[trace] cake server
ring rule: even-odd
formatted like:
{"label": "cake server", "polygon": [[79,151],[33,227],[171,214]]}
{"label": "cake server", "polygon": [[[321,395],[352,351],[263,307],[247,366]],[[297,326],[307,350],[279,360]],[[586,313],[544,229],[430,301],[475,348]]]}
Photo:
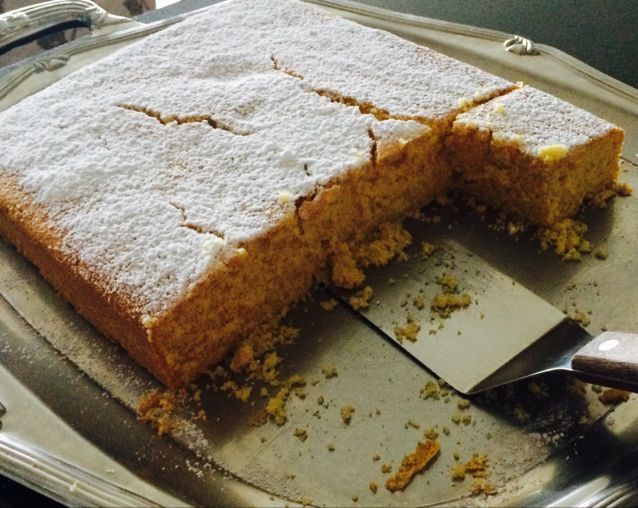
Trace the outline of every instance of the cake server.
{"label": "cake server", "polygon": [[[515,381],[558,370],[569,371],[588,381],[638,392],[638,334],[618,332],[605,332],[595,337],[560,311],[453,240],[445,240],[438,251],[425,260],[414,255],[409,262],[370,271],[366,282],[376,291],[370,307],[359,314],[370,324],[415,359],[460,392],[473,394]],[[457,274],[460,288],[456,294],[468,293],[472,301],[469,306],[452,312],[448,318],[443,318],[430,309],[430,301],[444,289],[435,279],[446,273]],[[397,333],[411,322],[420,327],[415,340],[397,339]],[[347,295],[339,292],[339,296],[347,301]]]}

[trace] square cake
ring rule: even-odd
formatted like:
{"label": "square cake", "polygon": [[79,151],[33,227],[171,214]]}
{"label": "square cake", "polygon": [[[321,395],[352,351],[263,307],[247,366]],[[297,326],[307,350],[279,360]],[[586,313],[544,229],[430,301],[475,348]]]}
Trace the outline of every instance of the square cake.
{"label": "square cake", "polygon": [[[447,194],[460,181],[469,191],[502,208],[545,225],[575,212],[586,195],[611,185],[616,176],[622,131],[610,124],[530,88],[524,88],[396,36],[355,24],[294,0],[229,0],[127,47],[63,79],[0,113],[0,230],[97,329],[117,342],[168,386],[179,387],[220,360],[247,336],[272,326],[319,281],[329,278],[349,288],[363,281],[354,251],[378,234],[394,237],[394,224],[436,198]],[[537,114],[545,108],[558,108],[562,113],[552,118]],[[576,121],[579,133],[558,136]],[[368,262],[381,263],[389,258],[383,253]]]}

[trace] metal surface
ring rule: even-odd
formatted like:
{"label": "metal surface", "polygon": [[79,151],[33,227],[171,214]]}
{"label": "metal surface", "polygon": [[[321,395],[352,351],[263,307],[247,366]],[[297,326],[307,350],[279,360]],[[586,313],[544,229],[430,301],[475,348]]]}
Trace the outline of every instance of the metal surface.
{"label": "metal surface", "polygon": [[530,56],[539,54],[539,52],[536,48],[534,43],[531,40],[518,35],[508,39],[504,43],[504,47],[506,51],[519,55],[526,55]]}
{"label": "metal surface", "polygon": [[[361,315],[398,346],[457,390],[466,394],[474,394],[506,384],[553,371],[573,372],[572,358],[594,338],[563,313],[453,240],[439,236],[419,222],[408,222],[414,241],[408,252],[408,261],[369,271],[366,282],[374,291],[374,304]],[[472,302],[468,308],[443,317],[429,306],[435,297],[443,292],[440,280],[443,275],[452,275],[459,283],[460,291],[470,297]],[[610,375],[605,378],[586,372],[578,372],[579,377],[596,381],[604,386],[614,386],[636,391],[636,383],[629,378],[624,382]],[[420,328],[415,340],[403,339],[396,331],[409,322],[416,323]],[[429,256],[422,255],[420,245],[425,240],[436,241],[437,250]],[[351,292],[337,291],[343,302],[347,305]]]}
{"label": "metal surface", "polygon": [[[206,421],[189,418],[200,406],[187,406],[181,413],[188,423],[168,438],[158,438],[129,411],[155,382],[114,345],[105,340],[64,304],[29,264],[10,247],[0,243],[0,314],[2,398],[8,408],[3,431],[96,475],[106,477],[103,460],[110,459],[127,488],[161,504],[173,504],[165,495],[196,505],[280,505],[290,500],[329,505],[424,505],[436,503],[477,504],[478,498],[468,498],[471,481],[452,482],[449,474],[456,452],[462,462],[475,453],[489,454],[493,481],[502,493],[482,502],[504,505],[556,504],[575,505],[610,497],[636,466],[638,408],[634,399],[603,420],[599,419],[608,409],[598,402],[596,393],[586,386],[583,392],[562,375],[548,376],[539,386],[514,385],[474,400],[469,409],[458,409],[458,395],[439,391],[439,398],[424,398],[423,387],[437,380],[385,341],[361,318],[343,305],[328,313],[317,304],[330,296],[322,292],[290,314],[288,321],[303,330],[296,344],[283,349],[282,378],[298,372],[307,378],[306,394],[292,395],[287,405],[288,421],[281,427],[270,422],[258,428],[250,424],[267,401],[255,393],[248,405],[202,384]],[[591,257],[579,264],[564,263],[551,254],[537,252],[537,241],[492,231],[479,216],[460,206],[426,211],[440,220],[412,225],[415,236],[436,243],[453,239],[558,308],[592,310],[590,332],[603,327],[638,330],[638,315],[632,310],[637,294],[638,267],[631,259],[638,250],[638,208],[634,197],[618,201],[605,210],[586,214],[592,240],[610,251],[605,263]],[[636,160],[636,93],[544,47],[535,58],[522,58],[502,50],[503,36],[330,1],[338,13],[421,42],[509,78],[522,79],[614,120],[628,130],[625,158]],[[395,469],[431,426],[438,429],[442,450],[435,463],[404,492],[391,494],[383,488],[382,463],[391,463]],[[397,273],[395,286],[402,284],[405,262],[386,267],[385,278]],[[58,76],[53,71],[28,77],[37,88]],[[343,423],[338,410],[347,404],[356,408],[350,425]],[[334,366],[339,376],[327,380],[321,368]],[[635,169],[622,174],[624,180],[637,184]],[[459,274],[461,283],[471,287],[473,274]],[[405,307],[399,307],[392,318],[403,323]],[[293,435],[296,428],[308,432],[304,442]],[[101,55],[90,52],[77,56],[89,61]],[[372,480],[380,486],[376,495],[368,487]],[[44,423],[50,432],[38,432]]]}
{"label": "metal surface", "polygon": [[49,28],[55,27],[63,23],[75,21],[82,23],[93,29],[98,29],[108,25],[130,22],[130,18],[112,15],[90,0],[52,0],[52,1],[31,5],[4,13],[0,15],[0,49],[10,45]]}
{"label": "metal surface", "polygon": [[[0,50],[15,41],[71,20],[76,20],[87,24],[91,31],[89,35],[74,40],[60,47],[45,52],[0,70],[0,111],[4,109],[55,81],[88,64],[113,52],[134,40],[162,29],[181,20],[179,16],[145,25],[123,17],[111,15],[89,0],[55,0],[13,11],[0,16]],[[33,76],[44,72],[44,77]],[[20,24],[14,20],[24,20]],[[4,25],[6,32],[2,31]]]}
{"label": "metal surface", "polygon": [[[565,315],[510,278],[500,273],[479,257],[456,242],[444,238],[437,242],[437,251],[426,257],[419,255],[420,242],[432,239],[423,226],[414,222],[410,224],[414,240],[408,261],[385,268],[370,271],[365,282],[375,290],[375,302],[363,315],[399,345],[452,386],[463,393],[475,393],[479,385],[512,359],[563,321]],[[451,275],[458,279],[462,292],[471,297],[472,303],[468,308],[444,318],[430,308],[430,303],[436,295],[442,293],[442,287],[436,281],[446,274]],[[421,326],[416,341],[397,339],[396,329],[407,322],[408,317]],[[515,381],[519,376],[514,371],[510,371],[513,376],[508,381]],[[388,283],[390,279],[398,282]]]}

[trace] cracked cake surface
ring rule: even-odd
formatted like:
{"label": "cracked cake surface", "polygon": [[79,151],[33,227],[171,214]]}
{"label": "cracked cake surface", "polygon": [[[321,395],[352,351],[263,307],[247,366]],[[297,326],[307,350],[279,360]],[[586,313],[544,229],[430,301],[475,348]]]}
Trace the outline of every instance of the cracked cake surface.
{"label": "cracked cake surface", "polygon": [[378,228],[386,228],[452,188],[453,171],[443,146],[456,116],[493,97],[506,103],[515,84],[384,32],[364,27],[293,0],[229,0],[144,39],[78,71],[0,113],[0,231],[24,253],[68,300],[103,333],[121,343],[131,354],[167,384],[177,387],[219,359],[238,341],[268,323],[274,323],[334,266],[353,268],[352,253]]}
{"label": "cracked cake surface", "polygon": [[[382,121],[310,91],[316,88],[371,101],[396,115],[436,117],[455,109],[460,97],[486,97],[511,86],[508,82],[404,41],[392,35],[364,28],[303,5],[278,0],[261,9],[261,2],[239,0],[225,3],[84,69],[25,100],[5,114],[2,131],[8,134],[2,164],[39,203],[45,204],[50,221],[65,231],[63,247],[106,274],[113,289],[126,291],[139,302],[142,313],[162,311],[217,260],[220,252],[258,235],[291,210],[277,199],[283,193],[293,196],[291,201],[368,160],[372,143],[367,129],[391,139],[410,136],[423,129],[412,122]],[[434,69],[398,56],[435,59],[445,71],[432,83],[426,79]],[[274,68],[272,54],[287,68],[299,68],[304,80]],[[369,69],[385,64],[393,80],[380,86],[384,76],[371,74]],[[373,47],[383,41],[391,53],[362,55],[361,48]],[[334,45],[335,59],[320,58],[331,50],[325,44]],[[417,110],[414,95],[420,93],[422,104]],[[441,94],[446,83],[456,88]],[[198,230],[183,228],[184,223],[196,225]],[[365,56],[375,56],[373,65]]]}

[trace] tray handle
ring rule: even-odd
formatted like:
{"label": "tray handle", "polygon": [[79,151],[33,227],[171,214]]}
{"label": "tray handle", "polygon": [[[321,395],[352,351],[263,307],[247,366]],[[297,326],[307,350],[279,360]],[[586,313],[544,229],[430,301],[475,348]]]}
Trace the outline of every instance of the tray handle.
{"label": "tray handle", "polygon": [[76,506],[113,506],[148,507],[159,506],[154,502],[123,487],[102,479],[71,464],[51,455],[40,449],[13,438],[0,433],[0,473],[21,483],[59,502]]}
{"label": "tray handle", "polygon": [[0,53],[4,49],[23,39],[28,38],[43,31],[71,22],[78,22],[93,30],[109,25],[132,21],[128,18],[111,14],[90,0],[52,0],[50,1],[36,4],[13,10],[0,15]]}

